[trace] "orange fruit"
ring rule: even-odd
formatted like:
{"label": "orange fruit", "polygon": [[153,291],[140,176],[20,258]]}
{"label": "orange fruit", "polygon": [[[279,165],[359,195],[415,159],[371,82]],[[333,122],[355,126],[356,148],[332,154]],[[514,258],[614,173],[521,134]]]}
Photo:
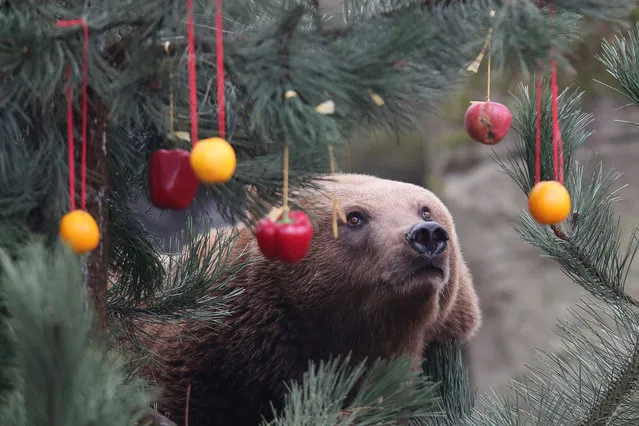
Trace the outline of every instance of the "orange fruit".
{"label": "orange fruit", "polygon": [[529,210],[533,218],[541,224],[548,225],[558,224],[565,220],[569,215],[571,208],[571,200],[570,195],[565,187],[560,183],[556,181],[541,181],[534,186],[529,195]]}
{"label": "orange fruit", "polygon": [[97,224],[93,217],[87,211],[77,209],[64,215],[60,222],[59,231],[59,235],[66,243],[70,245],[74,252],[81,254],[94,250],[98,245],[100,238],[100,232]]}
{"label": "orange fruit", "polygon": [[236,158],[234,150],[230,144],[224,139],[215,137],[206,139],[200,141],[193,146],[190,157],[190,163],[193,170],[200,180],[205,183],[221,183],[229,181],[235,172],[236,164]]}

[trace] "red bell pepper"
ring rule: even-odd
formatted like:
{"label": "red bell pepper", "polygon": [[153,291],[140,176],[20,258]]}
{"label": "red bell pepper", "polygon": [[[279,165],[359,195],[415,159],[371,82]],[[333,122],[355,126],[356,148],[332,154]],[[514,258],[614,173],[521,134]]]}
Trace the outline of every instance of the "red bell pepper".
{"label": "red bell pepper", "polygon": [[151,201],[157,208],[164,209],[171,209],[179,211],[187,208],[192,201],[199,187],[199,180],[192,169],[189,160],[190,154],[187,150],[175,149],[169,150],[161,149],[154,152],[151,157],[149,164],[149,188]]}

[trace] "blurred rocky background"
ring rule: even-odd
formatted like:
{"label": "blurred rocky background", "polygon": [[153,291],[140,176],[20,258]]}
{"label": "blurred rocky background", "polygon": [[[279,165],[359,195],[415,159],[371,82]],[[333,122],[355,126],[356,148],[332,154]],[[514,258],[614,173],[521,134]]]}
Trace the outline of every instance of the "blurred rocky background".
{"label": "blurred rocky background", "polygon": [[[528,207],[525,196],[491,158],[491,148],[472,141],[463,130],[463,115],[471,100],[484,100],[486,78],[483,65],[479,74],[471,76],[466,84],[442,102],[437,112],[423,114],[422,131],[411,134],[390,134],[355,136],[345,156],[339,160],[342,171],[361,172],[422,185],[433,190],[445,200],[455,219],[465,255],[472,271],[481,302],[484,319],[480,331],[469,347],[468,354],[473,386],[481,393],[491,388],[499,392],[511,378],[521,378],[535,348],[553,352],[561,352],[561,342],[551,332],[556,323],[585,293],[561,272],[553,262],[540,256],[536,249],[517,239],[511,223],[521,209]],[[624,173],[618,185],[630,185],[619,194],[623,199],[617,204],[617,211],[622,217],[622,228],[629,233],[639,222],[639,128],[616,120],[639,121],[639,108],[621,108],[628,102],[594,79],[614,85],[594,56],[599,52],[602,38],[615,36],[609,25],[596,23],[597,31],[574,50],[573,66],[579,73],[559,76],[560,87],[574,85],[586,92],[584,109],[596,116],[591,128],[596,132],[580,151],[579,160],[583,159],[591,152],[598,153],[606,168],[614,168]],[[140,201],[138,210],[146,215],[148,230],[162,237],[185,226],[187,213],[158,212]],[[520,75],[494,76],[491,99],[512,105],[511,91],[523,80]],[[211,215],[214,224],[222,224],[213,202],[202,200],[192,213]],[[639,298],[639,261],[629,279],[629,292]],[[341,0],[322,0],[321,4],[339,19]],[[510,135],[494,148],[501,151],[514,141]]]}

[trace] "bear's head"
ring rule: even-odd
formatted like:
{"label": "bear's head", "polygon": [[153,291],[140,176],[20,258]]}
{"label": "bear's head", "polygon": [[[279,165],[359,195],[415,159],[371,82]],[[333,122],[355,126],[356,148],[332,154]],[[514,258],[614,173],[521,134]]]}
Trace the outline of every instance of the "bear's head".
{"label": "bear's head", "polygon": [[[260,271],[265,276],[277,276],[283,291],[298,309],[325,317],[326,323],[351,324],[359,318],[362,324],[376,324],[393,323],[420,324],[425,328],[428,339],[466,339],[472,336],[479,325],[480,313],[471,277],[462,255],[451,214],[441,200],[430,191],[416,185],[359,174],[338,174],[333,178],[327,177],[320,180],[320,190],[305,190],[296,196],[299,204],[308,214],[313,224],[314,234],[310,251],[300,262],[290,265],[263,259],[257,261],[262,264]],[[338,198],[347,219],[346,224],[338,219],[338,238],[333,236],[333,195]]]}

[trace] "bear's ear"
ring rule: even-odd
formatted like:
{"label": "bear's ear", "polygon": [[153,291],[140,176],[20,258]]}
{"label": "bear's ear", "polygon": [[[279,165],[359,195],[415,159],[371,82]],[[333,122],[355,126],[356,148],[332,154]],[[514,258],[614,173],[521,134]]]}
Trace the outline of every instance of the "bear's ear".
{"label": "bear's ear", "polygon": [[457,288],[457,293],[452,306],[446,318],[442,328],[436,339],[437,341],[446,342],[451,340],[462,341],[466,341],[473,337],[473,336],[481,324],[481,315],[478,298],[475,291],[471,274],[460,252],[458,252],[457,261],[457,283],[453,283]]}

